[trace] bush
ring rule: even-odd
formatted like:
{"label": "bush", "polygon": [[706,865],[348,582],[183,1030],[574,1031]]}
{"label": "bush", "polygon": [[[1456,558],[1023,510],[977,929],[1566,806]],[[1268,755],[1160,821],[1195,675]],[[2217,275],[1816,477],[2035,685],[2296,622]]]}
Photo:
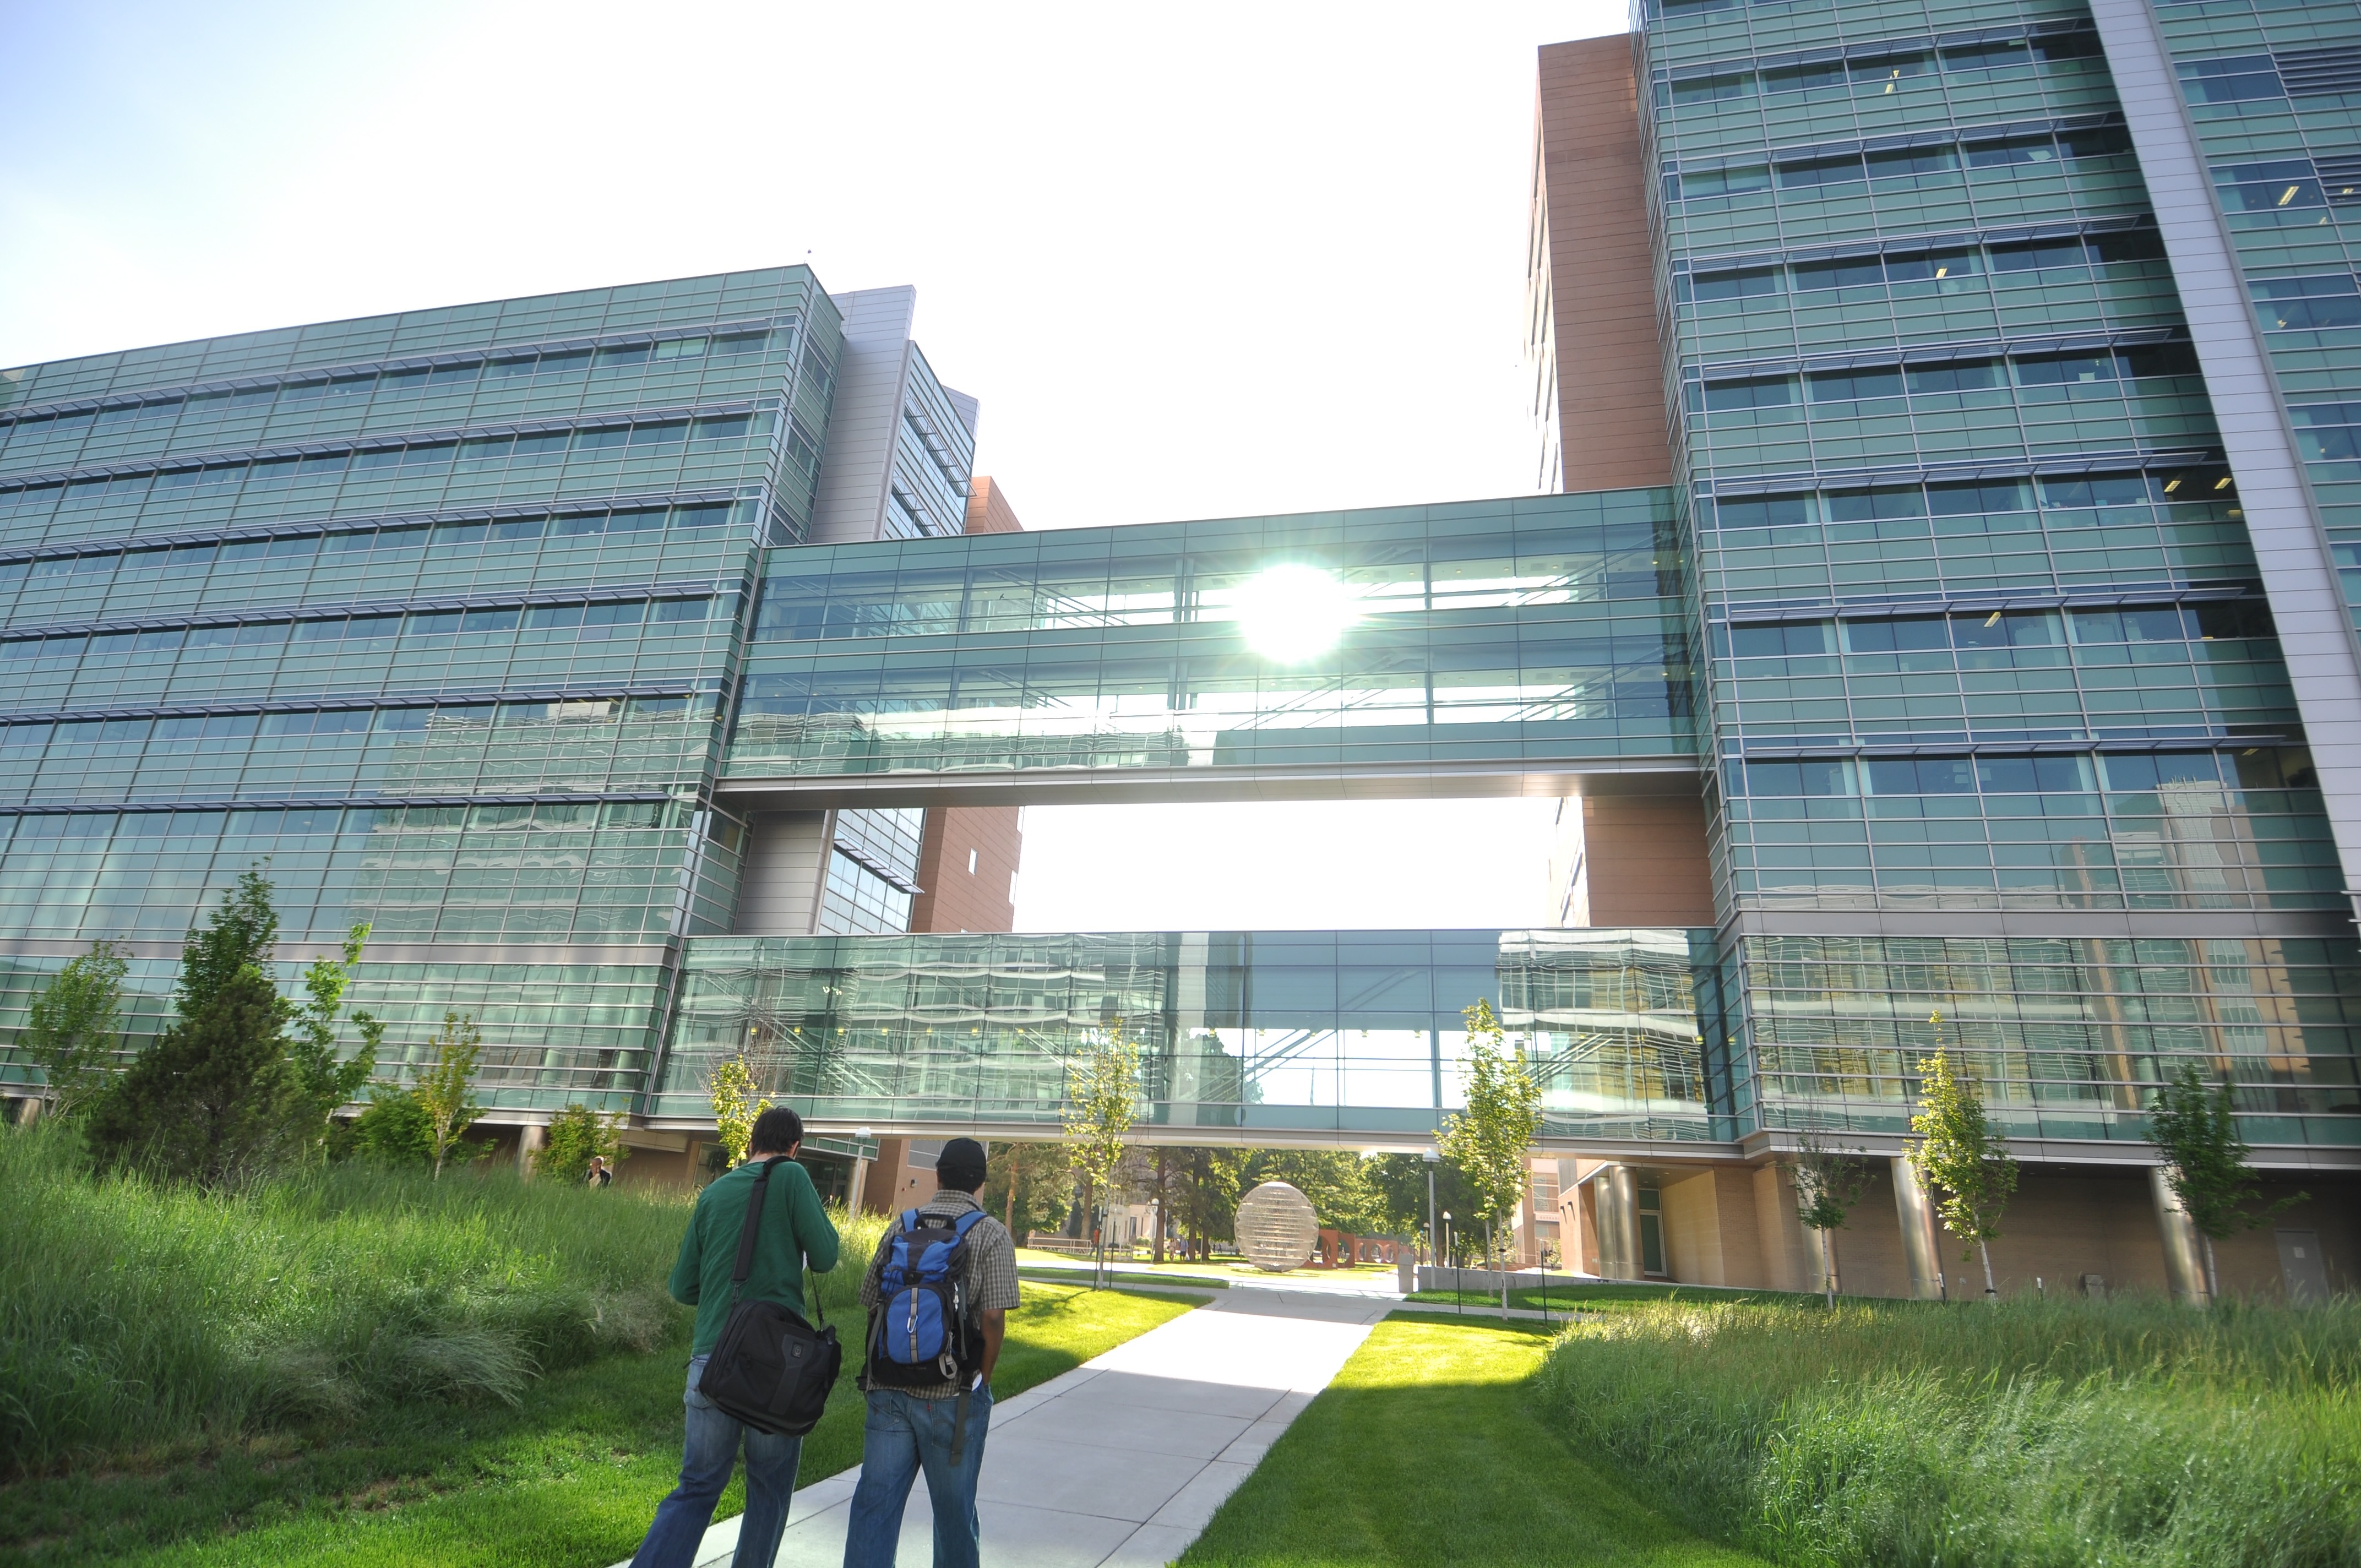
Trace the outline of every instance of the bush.
{"label": "bush", "polygon": [[1539,1391],[1585,1443],[1622,1468],[1637,1488],[1704,1530],[1791,1564],[1940,1563],[2298,1565],[2361,1559],[2361,1416],[2352,1387],[2361,1365],[2361,1310],[2347,1301],[2304,1310],[2237,1303],[2207,1312],[2133,1298],[2104,1302],[2017,1300],[1970,1309],[1847,1301],[1832,1310],[1806,1304],[1635,1305],[1607,1321],[1569,1329],[1542,1374]]}
{"label": "bush", "polygon": [[427,1168],[432,1166],[432,1130],[428,1113],[414,1093],[382,1085],[372,1087],[369,1105],[353,1124],[344,1146],[352,1157],[368,1158],[390,1166]]}
{"label": "bush", "polygon": [[583,1182],[593,1157],[603,1157],[611,1170],[629,1155],[620,1136],[620,1117],[602,1114],[578,1103],[566,1106],[553,1118],[546,1134],[546,1143],[535,1161],[536,1173],[545,1179],[574,1185]]}

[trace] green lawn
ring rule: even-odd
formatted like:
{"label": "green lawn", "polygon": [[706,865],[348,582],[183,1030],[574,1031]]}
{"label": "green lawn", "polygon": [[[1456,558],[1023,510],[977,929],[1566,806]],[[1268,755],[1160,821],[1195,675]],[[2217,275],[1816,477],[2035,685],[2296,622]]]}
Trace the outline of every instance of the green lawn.
{"label": "green lawn", "polygon": [[[0,1487],[0,1557],[40,1563],[408,1565],[590,1568],[628,1558],[677,1475],[686,1315],[668,1346],[653,1355],[615,1355],[536,1382],[514,1409],[493,1403],[401,1407],[335,1433],[288,1432],[161,1469],[73,1475]],[[1027,1282],[994,1380],[1002,1398],[1036,1385],[1189,1310],[1189,1302]],[[813,1482],[859,1463],[862,1410],[849,1369],[819,1428],[806,1441],[798,1482]],[[734,1484],[717,1518],[740,1511],[742,1491]]]}
{"label": "green lawn", "polygon": [[1180,1563],[1240,1568],[1375,1568],[1427,1563],[1462,1568],[1513,1564],[1525,1568],[1738,1568],[1762,1560],[1703,1541],[1624,1494],[1570,1447],[1536,1401],[1530,1384],[1552,1341],[1521,1325],[1467,1322],[1420,1313],[1387,1319],[1225,1504]]}

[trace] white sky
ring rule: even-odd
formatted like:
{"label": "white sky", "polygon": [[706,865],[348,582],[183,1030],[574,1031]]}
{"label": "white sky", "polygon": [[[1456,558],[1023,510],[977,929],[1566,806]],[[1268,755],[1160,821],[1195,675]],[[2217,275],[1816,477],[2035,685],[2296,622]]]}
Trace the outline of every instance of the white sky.
{"label": "white sky", "polygon": [[[1531,491],[1537,445],[1520,349],[1535,48],[1624,27],[1618,3],[1200,6],[467,4],[116,4],[0,0],[0,80],[12,135],[0,168],[0,365],[344,316],[806,260],[831,290],[915,283],[919,340],[942,378],[983,400],[978,471],[998,478],[1027,527],[1050,528],[1485,497]],[[1031,929],[1526,924],[1539,905],[1545,803],[1449,803],[1031,810],[1019,920]]]}

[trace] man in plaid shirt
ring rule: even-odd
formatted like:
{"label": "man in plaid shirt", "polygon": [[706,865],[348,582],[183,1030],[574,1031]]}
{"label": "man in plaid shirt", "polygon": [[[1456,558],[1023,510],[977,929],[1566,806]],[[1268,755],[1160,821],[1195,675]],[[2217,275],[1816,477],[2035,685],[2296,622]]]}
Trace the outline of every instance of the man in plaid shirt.
{"label": "man in plaid shirt", "polygon": [[[851,1504],[844,1560],[845,1568],[893,1568],[907,1497],[917,1472],[925,1470],[933,1508],[935,1568],[977,1568],[979,1527],[975,1498],[992,1401],[991,1381],[1005,1332],[1005,1312],[1020,1304],[1013,1237],[1002,1223],[985,1215],[972,1225],[966,1236],[965,1295],[981,1332],[982,1351],[976,1383],[972,1389],[957,1379],[914,1387],[873,1382],[865,1369],[860,1382],[868,1400],[862,1475]],[[974,1139],[960,1138],[946,1144],[937,1159],[938,1193],[918,1212],[954,1217],[980,1209],[973,1194],[986,1179],[986,1151]],[[883,1299],[881,1280],[901,1218],[897,1215],[872,1259],[861,1288],[861,1302],[874,1314]]]}

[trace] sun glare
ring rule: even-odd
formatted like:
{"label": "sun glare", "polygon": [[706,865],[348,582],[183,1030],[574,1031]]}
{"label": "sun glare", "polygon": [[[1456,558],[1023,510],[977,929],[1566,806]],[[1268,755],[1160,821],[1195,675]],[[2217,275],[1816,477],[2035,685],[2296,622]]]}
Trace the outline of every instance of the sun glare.
{"label": "sun glare", "polygon": [[1356,596],[1348,586],[1328,571],[1300,564],[1282,564],[1268,568],[1245,583],[1239,590],[1236,609],[1241,632],[1249,648],[1278,663],[1296,663],[1311,659],[1333,647],[1342,633],[1359,618]]}

